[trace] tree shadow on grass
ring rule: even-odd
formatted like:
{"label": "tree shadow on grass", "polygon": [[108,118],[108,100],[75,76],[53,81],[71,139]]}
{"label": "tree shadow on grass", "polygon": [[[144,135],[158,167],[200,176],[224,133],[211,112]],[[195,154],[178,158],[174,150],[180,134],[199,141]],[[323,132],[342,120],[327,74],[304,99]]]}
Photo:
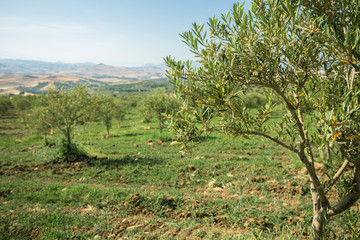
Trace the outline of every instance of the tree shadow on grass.
{"label": "tree shadow on grass", "polygon": [[122,135],[124,136],[128,136],[126,137],[131,136],[137,136],[144,135],[146,134],[142,132],[140,133],[129,133]]}
{"label": "tree shadow on grass", "polygon": [[143,165],[151,166],[160,164],[164,163],[164,159],[162,159],[155,157],[151,156],[147,156],[141,157],[143,156],[129,155],[123,156],[125,157],[114,159],[105,158],[97,159],[99,158],[89,160],[87,165],[94,167],[104,167],[108,169],[109,168],[117,168],[126,165],[130,165],[134,166]]}
{"label": "tree shadow on grass", "polygon": [[120,126],[116,126],[115,128],[120,129],[129,128],[132,126],[130,125],[121,125],[120,123]]}

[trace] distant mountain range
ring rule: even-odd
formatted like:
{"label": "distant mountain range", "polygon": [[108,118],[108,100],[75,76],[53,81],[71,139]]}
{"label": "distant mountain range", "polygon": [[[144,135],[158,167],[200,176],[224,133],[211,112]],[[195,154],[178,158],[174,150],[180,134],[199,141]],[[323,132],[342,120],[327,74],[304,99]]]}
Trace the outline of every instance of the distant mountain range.
{"label": "distant mountain range", "polygon": [[156,65],[149,64],[141,67],[117,67],[103,64],[85,63],[72,63],[52,62],[48,62],[32,60],[10,59],[0,59],[0,74],[32,75],[61,75],[81,77],[101,79],[115,78],[120,79],[132,79],[136,80],[143,79],[161,78],[164,77],[165,68],[164,64]]}
{"label": "distant mountain range", "polygon": [[127,83],[140,80],[165,78],[165,64],[157,65],[150,64],[140,67],[116,67],[103,64],[85,63],[75,63],[49,62],[29,60],[11,59],[0,59],[0,94],[14,94],[39,93],[46,92],[49,87],[53,86],[62,87],[60,86],[70,87],[79,84],[84,84],[96,88],[107,84],[120,83]]}

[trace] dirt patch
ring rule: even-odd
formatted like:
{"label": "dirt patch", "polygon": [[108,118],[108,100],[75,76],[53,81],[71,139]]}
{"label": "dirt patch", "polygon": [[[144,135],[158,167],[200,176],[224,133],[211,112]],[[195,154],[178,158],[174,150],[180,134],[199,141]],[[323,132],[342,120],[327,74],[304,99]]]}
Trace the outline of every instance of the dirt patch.
{"label": "dirt patch", "polygon": [[87,207],[83,208],[81,208],[80,213],[81,211],[81,215],[92,213],[96,211],[97,209],[96,207],[89,205]]}
{"label": "dirt patch", "polygon": [[272,178],[268,178],[270,179],[265,179],[266,181],[266,186],[267,184],[266,190],[278,196],[279,195],[286,193],[292,195],[300,195],[298,194],[304,195],[308,193],[308,189],[303,187],[301,182],[297,182],[293,181],[285,180],[285,183],[282,184],[276,180]]}
{"label": "dirt patch", "polygon": [[28,152],[36,149],[40,149],[43,147],[36,146],[32,146],[34,147],[27,147],[21,150],[21,152]]}
{"label": "dirt patch", "polygon": [[12,130],[16,130],[22,128],[18,126],[0,126],[0,131]]}
{"label": "dirt patch", "polygon": [[[149,219],[145,217],[141,216],[140,217],[136,217],[118,218],[114,217],[111,221],[112,223],[116,225],[116,227],[111,229],[110,228],[110,232],[104,233],[102,237],[109,238],[113,238],[117,239],[122,237],[125,233],[127,231],[129,231],[135,229],[145,229],[145,227],[150,228],[151,230],[151,226],[148,227]],[[162,224],[159,221],[158,224]]]}
{"label": "dirt patch", "polygon": [[145,213],[149,214],[149,212],[145,209],[143,205],[146,200],[146,199],[138,194],[132,194],[127,202],[124,203],[124,205],[131,213],[137,215],[135,214],[140,214],[144,212]]}
{"label": "dirt patch", "polygon": [[214,218],[214,222],[216,223],[220,223],[227,222],[229,220],[229,216],[227,215],[220,215],[215,217]]}
{"label": "dirt patch", "polygon": [[[224,233],[224,228],[220,227],[212,226],[203,226],[199,224],[183,228],[175,227],[177,226],[170,223],[172,222],[157,219],[157,220],[142,215],[132,216],[124,218],[114,218],[110,221],[116,226],[97,238],[127,239],[127,234],[135,230],[137,232],[136,236],[132,235],[131,239],[166,239],[170,238],[181,239],[200,239],[205,238],[212,236],[216,236],[216,239],[221,239],[221,233]],[[232,233],[233,234],[237,234],[249,231],[243,228],[232,228],[226,230],[226,234]],[[226,219],[226,216],[221,216],[218,218],[221,222],[222,219]]]}
{"label": "dirt patch", "polygon": [[[27,131],[25,130],[21,131],[17,131],[13,132],[14,130],[18,130],[22,128],[19,126],[0,126],[0,135],[5,136],[24,136]],[[13,131],[11,132],[2,132],[4,131]]]}
{"label": "dirt patch", "polygon": [[0,135],[5,136],[23,136],[26,134],[23,132],[11,132],[3,133],[5,132],[0,132]]}
{"label": "dirt patch", "polygon": [[113,151],[115,152],[110,152],[109,155],[117,155],[121,153],[118,151]]}
{"label": "dirt patch", "polygon": [[10,171],[15,174],[20,172],[24,172],[31,171],[31,167],[30,166],[22,165],[15,165],[14,167],[10,168]]}
{"label": "dirt patch", "polygon": [[32,228],[30,232],[31,239],[38,239],[38,236],[42,234],[41,233],[43,232],[43,230],[36,228]]}
{"label": "dirt patch", "polygon": [[0,197],[3,197],[4,198],[11,194],[12,192],[9,188],[8,190],[4,190],[0,191]]}

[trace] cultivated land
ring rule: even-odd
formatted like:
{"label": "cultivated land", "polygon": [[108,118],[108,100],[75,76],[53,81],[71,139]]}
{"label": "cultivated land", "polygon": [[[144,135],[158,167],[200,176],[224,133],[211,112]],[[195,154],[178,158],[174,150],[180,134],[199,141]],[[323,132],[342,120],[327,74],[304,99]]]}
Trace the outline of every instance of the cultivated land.
{"label": "cultivated land", "polygon": [[102,64],[84,63],[72,64],[57,62],[48,62],[14,59],[0,59],[0,95],[13,94],[38,94],[46,92],[48,88],[52,86],[61,87],[73,87],[77,84],[82,84],[86,85],[90,88],[99,88],[111,84],[121,84],[132,83],[147,79],[160,79],[164,78],[165,69],[163,65],[147,65],[140,67],[119,67]]}
{"label": "cultivated land", "polygon": [[[13,110],[0,118],[0,239],[219,239],[309,239],[311,230],[312,208],[307,178],[301,163],[289,152],[261,138],[230,138],[216,133],[194,148],[192,152],[181,155],[179,146],[173,145],[170,133],[166,132],[160,135],[155,119],[150,123],[143,123],[139,113],[133,108],[120,126],[114,120],[110,138],[105,138],[105,126],[100,122],[87,123],[76,127],[74,141],[90,155],[89,159],[79,162],[65,163],[49,161],[56,147],[44,147],[42,137],[33,134],[23,126],[21,117]],[[343,239],[358,236],[360,227],[359,204],[330,224],[328,235],[332,239],[335,233]],[[49,141],[56,143],[63,136],[56,131]],[[333,200],[337,199],[337,193],[333,192]],[[320,165],[318,171],[322,171],[323,166]]]}

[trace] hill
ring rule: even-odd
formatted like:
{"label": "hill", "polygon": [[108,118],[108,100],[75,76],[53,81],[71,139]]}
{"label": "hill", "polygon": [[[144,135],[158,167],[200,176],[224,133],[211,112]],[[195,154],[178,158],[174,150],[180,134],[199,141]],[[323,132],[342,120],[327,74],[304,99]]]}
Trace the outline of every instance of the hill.
{"label": "hill", "polygon": [[32,75],[52,75],[56,74],[80,77],[94,78],[103,79],[104,82],[107,78],[124,79],[141,79],[160,78],[164,76],[165,68],[163,65],[146,65],[142,67],[122,67],[106,65],[101,63],[100,64],[88,63],[71,63],[53,62],[49,62],[30,60],[8,59],[0,59],[0,74]]}
{"label": "hill", "polygon": [[0,74],[0,94],[27,94],[29,93],[34,94],[38,94],[46,92],[49,87],[52,86],[62,87],[63,86],[68,87],[72,87],[78,84],[85,84],[91,88],[97,88],[101,86],[106,85],[106,83],[92,79],[73,76],[58,75],[26,75],[4,74]]}
{"label": "hill", "polygon": [[147,65],[140,67],[119,67],[102,64],[86,63],[73,63],[49,62],[29,60],[9,59],[0,59],[0,93],[5,94],[18,94],[22,92],[35,93],[41,93],[47,90],[48,87],[53,85],[58,86],[72,86],[78,84],[86,84],[90,87],[97,87],[109,84],[121,84],[128,83],[140,80],[151,79],[160,79],[164,77],[165,69],[164,65]]}

